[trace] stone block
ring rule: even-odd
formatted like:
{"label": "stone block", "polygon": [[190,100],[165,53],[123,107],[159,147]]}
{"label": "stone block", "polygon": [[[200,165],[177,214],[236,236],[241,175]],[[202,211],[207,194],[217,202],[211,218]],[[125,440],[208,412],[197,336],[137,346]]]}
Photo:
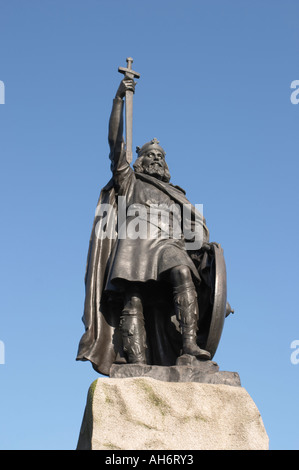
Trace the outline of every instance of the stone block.
{"label": "stone block", "polygon": [[98,378],[90,387],[77,447],[78,450],[237,450],[268,450],[268,437],[259,412],[248,392],[240,386],[194,382],[167,382],[149,377],[130,377],[128,378]]}

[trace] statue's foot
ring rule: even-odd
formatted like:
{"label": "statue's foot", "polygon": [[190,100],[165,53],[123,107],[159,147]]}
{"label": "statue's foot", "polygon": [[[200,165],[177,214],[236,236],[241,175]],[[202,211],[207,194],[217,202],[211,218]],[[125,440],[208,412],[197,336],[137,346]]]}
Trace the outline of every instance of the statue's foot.
{"label": "statue's foot", "polygon": [[135,351],[127,351],[127,355],[128,363],[131,364],[147,364],[146,353],[145,355],[145,350],[141,351],[138,351],[138,352],[134,350]]}
{"label": "statue's foot", "polygon": [[123,357],[118,357],[120,358],[116,358],[116,361],[115,359],[114,364],[119,364],[119,365],[123,364],[127,364],[127,360]]}
{"label": "statue's foot", "polygon": [[211,358],[211,354],[207,351],[203,349],[199,348],[199,346],[198,345],[191,342],[185,342],[183,348],[183,354],[189,354],[189,355],[197,357],[198,359],[205,360],[210,360]]}
{"label": "statue's foot", "polygon": [[147,361],[144,359],[129,358],[128,363],[133,364],[147,364]]}

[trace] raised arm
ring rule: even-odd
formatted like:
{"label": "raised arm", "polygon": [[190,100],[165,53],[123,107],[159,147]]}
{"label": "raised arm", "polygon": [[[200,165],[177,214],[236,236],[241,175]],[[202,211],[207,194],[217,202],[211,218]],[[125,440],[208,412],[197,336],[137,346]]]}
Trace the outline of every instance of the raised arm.
{"label": "raised arm", "polygon": [[109,123],[109,129],[108,140],[110,148],[110,158],[112,162],[112,172],[119,164],[119,160],[124,154],[123,124],[123,113],[124,103],[123,99],[127,90],[132,90],[134,93],[135,87],[134,80],[125,78],[121,82],[117,91],[114,99],[111,113]]}

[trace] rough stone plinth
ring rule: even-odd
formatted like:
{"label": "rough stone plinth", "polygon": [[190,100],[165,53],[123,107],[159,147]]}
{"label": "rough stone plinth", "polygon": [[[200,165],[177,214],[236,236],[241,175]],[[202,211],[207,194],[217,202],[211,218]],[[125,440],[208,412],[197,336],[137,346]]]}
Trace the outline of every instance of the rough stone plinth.
{"label": "rough stone plinth", "polygon": [[184,355],[179,358],[176,366],[158,366],[143,364],[113,364],[110,370],[110,378],[117,378],[142,377],[148,377],[167,382],[195,382],[215,384],[222,384],[236,386],[241,386],[239,374],[235,372],[219,371],[219,367],[217,363],[213,361],[198,361],[194,356]]}
{"label": "rough stone plinth", "polygon": [[135,378],[100,378],[93,382],[89,390],[85,412],[79,437],[77,449],[106,450],[268,450],[268,438],[258,409],[246,390],[240,386],[220,385],[192,382],[165,382],[148,377],[139,377]]}

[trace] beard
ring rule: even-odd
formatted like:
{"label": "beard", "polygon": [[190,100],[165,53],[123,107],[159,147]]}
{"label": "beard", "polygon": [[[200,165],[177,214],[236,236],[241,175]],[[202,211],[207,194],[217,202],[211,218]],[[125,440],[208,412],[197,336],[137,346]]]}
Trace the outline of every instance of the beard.
{"label": "beard", "polygon": [[144,173],[155,177],[159,179],[162,179],[165,173],[165,169],[164,165],[161,164],[156,162],[154,162],[149,165],[145,166],[143,166],[143,169]]}

